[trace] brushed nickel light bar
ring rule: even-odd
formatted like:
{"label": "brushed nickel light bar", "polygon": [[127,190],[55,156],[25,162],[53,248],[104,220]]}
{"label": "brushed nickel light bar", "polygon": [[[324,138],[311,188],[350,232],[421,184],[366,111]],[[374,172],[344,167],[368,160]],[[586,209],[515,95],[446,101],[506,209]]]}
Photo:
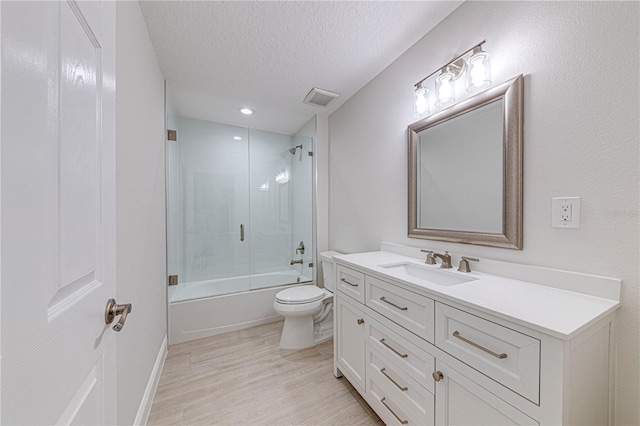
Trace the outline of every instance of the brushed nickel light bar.
{"label": "brushed nickel light bar", "polygon": [[[467,70],[467,91],[472,92],[491,85],[490,71],[489,54],[482,49],[482,45],[487,41],[483,40],[425,77],[414,85],[414,116],[418,118],[430,114],[428,97],[429,91],[426,87],[425,82],[431,77],[440,72],[435,81],[435,106],[440,109],[455,103],[455,83]],[[470,53],[472,53],[466,62],[464,57]]]}

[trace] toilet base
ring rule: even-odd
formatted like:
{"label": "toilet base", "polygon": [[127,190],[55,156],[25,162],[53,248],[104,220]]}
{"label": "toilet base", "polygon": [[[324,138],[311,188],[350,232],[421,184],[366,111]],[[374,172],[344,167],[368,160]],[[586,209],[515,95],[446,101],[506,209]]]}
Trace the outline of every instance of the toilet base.
{"label": "toilet base", "polygon": [[314,333],[314,323],[312,315],[305,317],[286,317],[283,328],[280,341],[280,348],[285,349],[301,349],[313,346],[315,344]]}

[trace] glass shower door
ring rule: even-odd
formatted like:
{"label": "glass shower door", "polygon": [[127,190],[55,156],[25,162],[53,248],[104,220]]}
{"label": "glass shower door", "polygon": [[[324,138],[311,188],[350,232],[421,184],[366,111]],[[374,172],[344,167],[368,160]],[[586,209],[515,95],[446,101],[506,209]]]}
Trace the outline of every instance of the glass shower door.
{"label": "glass shower door", "polygon": [[313,260],[311,189],[312,157],[308,155],[311,150],[311,138],[298,137],[259,130],[250,129],[249,167],[250,173],[250,182],[251,262],[252,289],[256,289],[312,281],[312,276],[309,265]]}
{"label": "glass shower door", "polygon": [[315,244],[313,240],[313,174],[312,139],[182,117],[170,116],[169,120],[177,131],[177,141],[168,143],[168,267],[170,275],[178,275],[179,287],[170,289],[171,302],[175,302],[312,281]]}
{"label": "glass shower door", "polygon": [[[309,154],[313,152],[313,139],[307,136],[297,135],[293,137],[293,146],[297,149],[292,162],[292,194],[293,242],[297,249],[303,241],[305,247],[304,254],[293,251],[296,259],[302,259],[304,263],[293,265],[294,270],[299,273],[299,282],[308,282],[314,279],[312,267],[315,257],[315,245],[313,230],[313,203],[314,195],[313,190],[314,186],[313,177],[313,157]],[[319,264],[313,266],[319,267]]]}
{"label": "glass shower door", "polygon": [[192,298],[206,297],[250,290],[250,246],[247,238],[249,221],[248,166],[248,132],[246,128],[178,117],[178,191],[180,240],[180,283],[191,283]]}

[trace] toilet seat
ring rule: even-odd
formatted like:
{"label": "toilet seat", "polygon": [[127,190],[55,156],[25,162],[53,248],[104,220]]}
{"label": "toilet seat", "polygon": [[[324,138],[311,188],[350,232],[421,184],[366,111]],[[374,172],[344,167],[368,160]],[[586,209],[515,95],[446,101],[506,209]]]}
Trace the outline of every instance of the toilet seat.
{"label": "toilet seat", "polygon": [[281,291],[276,294],[276,302],[287,305],[293,305],[311,303],[324,299],[326,296],[326,292],[322,289],[314,285],[303,285],[294,287]]}

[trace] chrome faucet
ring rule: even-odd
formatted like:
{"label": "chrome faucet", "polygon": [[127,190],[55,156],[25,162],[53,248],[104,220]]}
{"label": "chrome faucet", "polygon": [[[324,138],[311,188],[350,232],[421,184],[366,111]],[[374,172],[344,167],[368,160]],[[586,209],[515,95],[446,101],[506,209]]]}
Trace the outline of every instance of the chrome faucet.
{"label": "chrome faucet", "polygon": [[444,254],[437,253],[433,253],[433,257],[435,258],[436,257],[441,259],[441,268],[452,268],[451,261],[451,257],[448,253],[446,250]]}
{"label": "chrome faucet", "polygon": [[303,259],[300,259],[296,260],[291,260],[290,265],[299,264],[303,264]]}
{"label": "chrome faucet", "polygon": [[303,254],[305,253],[305,249],[304,242],[302,241],[300,241],[300,243],[298,247],[296,249],[296,254]]}

